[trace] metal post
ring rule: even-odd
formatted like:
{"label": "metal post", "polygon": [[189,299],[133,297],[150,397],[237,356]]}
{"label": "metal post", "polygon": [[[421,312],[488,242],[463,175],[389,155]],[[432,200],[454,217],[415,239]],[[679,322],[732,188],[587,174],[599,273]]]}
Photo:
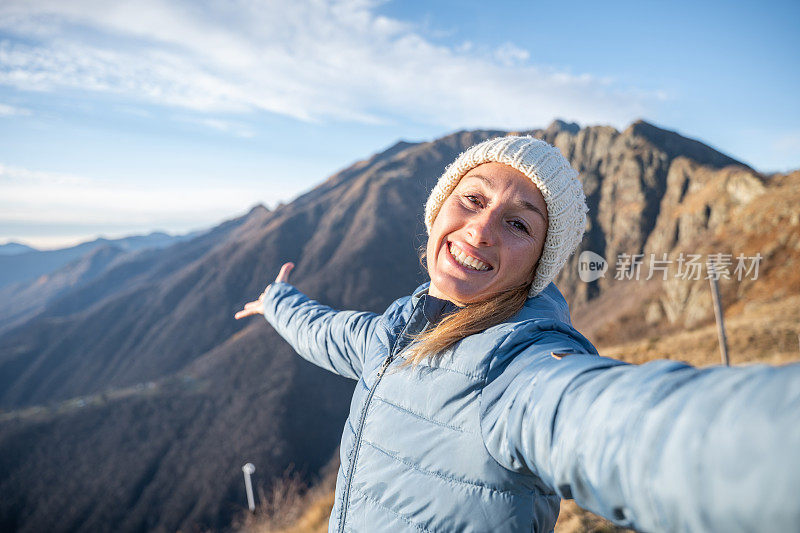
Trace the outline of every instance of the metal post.
{"label": "metal post", "polygon": [[251,474],[254,473],[255,469],[254,465],[251,463],[246,463],[242,468],[244,475],[247,496],[248,504],[249,509],[251,513],[255,513],[255,505],[251,481]]}
{"label": "metal post", "polygon": [[719,295],[714,262],[708,264],[711,276],[709,277],[716,321],[721,355],[723,364],[729,367],[729,361],[726,336],[724,322],[723,311]]}

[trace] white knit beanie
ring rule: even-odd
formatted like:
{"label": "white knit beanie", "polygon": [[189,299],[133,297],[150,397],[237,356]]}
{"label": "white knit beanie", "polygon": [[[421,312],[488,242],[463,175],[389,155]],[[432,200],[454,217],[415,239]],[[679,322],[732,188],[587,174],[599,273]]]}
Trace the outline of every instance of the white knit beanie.
{"label": "white knit beanie", "polygon": [[465,174],[478,165],[489,162],[499,162],[510,166],[529,177],[541,192],[547,206],[548,218],[548,229],[542,253],[529,294],[530,298],[536,296],[555,278],[569,257],[576,249],[584,234],[587,208],[584,193],[577,173],[558,149],[541,140],[528,136],[509,136],[486,140],[469,148],[447,167],[430,194],[425,207],[425,222],[429,235],[433,223],[444,201],[451,193]]}

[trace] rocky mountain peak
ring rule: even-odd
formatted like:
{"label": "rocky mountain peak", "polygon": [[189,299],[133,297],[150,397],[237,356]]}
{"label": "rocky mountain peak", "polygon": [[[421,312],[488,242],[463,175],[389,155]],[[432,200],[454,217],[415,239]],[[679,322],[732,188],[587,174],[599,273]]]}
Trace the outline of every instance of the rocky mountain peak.
{"label": "rocky mountain peak", "polygon": [[734,165],[750,168],[746,164],[722,153],[715,149],[699,141],[684,136],[674,131],[661,128],[643,120],[639,119],[626,128],[622,134],[624,136],[643,139],[662,150],[671,158],[682,156],[692,159],[698,163],[717,168]]}
{"label": "rocky mountain peak", "polygon": [[581,128],[577,123],[573,122],[567,122],[563,120],[559,119],[555,119],[545,130],[545,135],[556,135],[561,132],[565,132],[574,135],[578,133]]}

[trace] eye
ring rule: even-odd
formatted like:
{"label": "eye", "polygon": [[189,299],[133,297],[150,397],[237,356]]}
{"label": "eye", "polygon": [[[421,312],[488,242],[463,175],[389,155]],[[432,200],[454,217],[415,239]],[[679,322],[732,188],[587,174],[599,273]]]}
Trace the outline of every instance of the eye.
{"label": "eye", "polygon": [[513,227],[518,231],[520,231],[526,234],[529,234],[528,228],[520,221],[518,220],[513,220],[509,222],[512,227]]}
{"label": "eye", "polygon": [[482,205],[482,200],[477,196],[468,194],[463,196],[471,203],[479,207],[483,206]]}

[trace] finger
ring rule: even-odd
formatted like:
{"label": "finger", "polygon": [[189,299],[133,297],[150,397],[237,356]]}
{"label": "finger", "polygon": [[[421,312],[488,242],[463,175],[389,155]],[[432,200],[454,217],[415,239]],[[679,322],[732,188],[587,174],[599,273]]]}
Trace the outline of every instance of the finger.
{"label": "finger", "polygon": [[255,310],[258,312],[263,312],[263,302],[260,300],[255,300],[257,301],[252,301],[245,304],[243,308],[243,310]]}
{"label": "finger", "polygon": [[235,314],[234,318],[238,320],[238,319],[257,314],[260,314],[258,310],[253,308],[249,309],[245,309],[240,311]]}
{"label": "finger", "polygon": [[291,272],[295,265],[290,262],[286,262],[288,263],[283,264],[277,277],[275,281],[284,282],[288,282],[290,272]]}
{"label": "finger", "polygon": [[271,284],[269,284],[259,296],[257,300],[258,302],[263,303],[263,302],[266,297],[266,295],[269,290],[271,286]]}

